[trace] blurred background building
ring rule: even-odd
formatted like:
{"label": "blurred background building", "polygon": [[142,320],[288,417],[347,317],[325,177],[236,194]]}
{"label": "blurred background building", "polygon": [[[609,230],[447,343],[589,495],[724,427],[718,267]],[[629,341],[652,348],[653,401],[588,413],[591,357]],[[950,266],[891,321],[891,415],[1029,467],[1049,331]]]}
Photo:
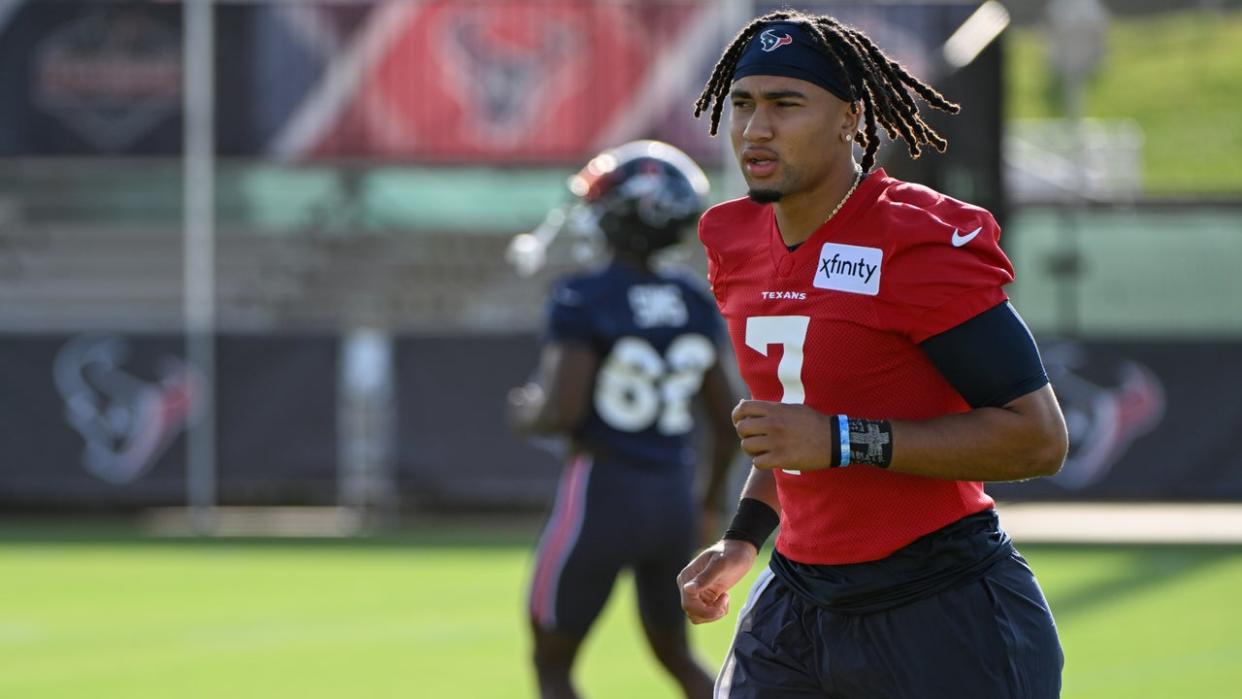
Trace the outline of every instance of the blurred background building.
{"label": "blurred background building", "polygon": [[[236,0],[211,3],[4,0],[0,7],[0,500],[8,510],[119,510],[178,505],[338,505],[375,510],[534,508],[552,498],[557,458],[509,435],[502,421],[503,394],[533,367],[547,281],[573,264],[568,242],[557,242],[541,275],[522,279],[504,261],[507,243],[567,198],[564,179],[599,149],[637,138],[667,139],[707,166],[717,201],[742,194],[722,140],[710,138],[690,107],[726,41],[747,19],[784,3],[693,1]],[[1242,1],[1052,0],[1045,2],[799,2],[854,24],[964,108],[959,117],[934,119],[952,147],[911,162],[897,146],[882,151],[883,167],[996,211],[1019,276],[1010,293],[1038,336],[1071,425],[1071,461],[1054,480],[990,488],[1004,498],[1040,500],[1236,500],[1242,497],[1242,452],[1233,436],[1242,419],[1242,281],[1242,121],[1237,116],[1242,93]],[[686,263],[702,265],[692,241]]]}

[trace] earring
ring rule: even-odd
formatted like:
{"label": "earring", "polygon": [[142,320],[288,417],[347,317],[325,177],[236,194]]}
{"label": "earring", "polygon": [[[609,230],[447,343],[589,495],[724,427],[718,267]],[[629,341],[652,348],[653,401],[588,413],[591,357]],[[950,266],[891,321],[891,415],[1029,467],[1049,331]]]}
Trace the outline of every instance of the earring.
{"label": "earring", "polygon": [[852,139],[851,138],[850,134],[845,133],[841,133],[840,138],[842,142],[848,142]]}

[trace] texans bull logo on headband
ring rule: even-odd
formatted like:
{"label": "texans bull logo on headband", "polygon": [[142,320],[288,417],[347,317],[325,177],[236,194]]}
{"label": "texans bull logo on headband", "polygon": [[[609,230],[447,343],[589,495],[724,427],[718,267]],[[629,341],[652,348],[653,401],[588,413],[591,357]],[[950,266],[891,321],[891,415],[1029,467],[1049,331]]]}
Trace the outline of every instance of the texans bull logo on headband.
{"label": "texans bull logo on headband", "polygon": [[769,53],[782,46],[790,45],[794,42],[791,35],[787,34],[778,37],[770,28],[762,32],[759,37],[763,51]]}
{"label": "texans bull logo on headband", "polygon": [[793,22],[779,22],[766,27],[753,38],[739,58],[732,75],[733,82],[750,75],[767,75],[788,77],[808,81],[826,90],[843,101],[853,101],[854,97],[849,78],[840,62],[828,52],[817,47],[814,38],[804,28]]}

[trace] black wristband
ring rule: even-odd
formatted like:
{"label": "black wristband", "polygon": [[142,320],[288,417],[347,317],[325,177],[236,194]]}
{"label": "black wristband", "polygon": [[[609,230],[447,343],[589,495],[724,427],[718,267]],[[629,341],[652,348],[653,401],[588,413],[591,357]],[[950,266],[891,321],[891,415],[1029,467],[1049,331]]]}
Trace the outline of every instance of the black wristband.
{"label": "black wristband", "polygon": [[885,469],[891,462],[892,458],[893,444],[891,423],[886,420],[873,420],[854,418],[848,418],[850,463],[876,466]]}
{"label": "black wristband", "polygon": [[835,415],[830,418],[830,440],[831,444],[830,467],[835,468],[857,464],[876,466],[884,469],[891,463],[893,446],[891,423],[886,420],[873,420],[849,417],[845,415]]}
{"label": "black wristband", "polygon": [[739,503],[735,514],[729,526],[721,538],[728,540],[739,540],[746,541],[755,546],[757,550],[762,548],[764,544],[780,523],[780,516],[775,510],[763,501],[753,498],[742,498]]}

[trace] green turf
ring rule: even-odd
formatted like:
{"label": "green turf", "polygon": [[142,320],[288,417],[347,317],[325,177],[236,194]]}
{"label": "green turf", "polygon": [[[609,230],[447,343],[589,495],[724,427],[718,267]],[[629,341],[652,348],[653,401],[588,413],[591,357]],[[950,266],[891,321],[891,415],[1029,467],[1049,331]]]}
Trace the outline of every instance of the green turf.
{"label": "green turf", "polygon": [[[1114,18],[1107,36],[1107,53],[1086,89],[1084,116],[1108,119],[1133,119],[1145,133],[1143,175],[1148,193],[1236,193],[1242,189],[1242,120],[1238,116],[1242,79],[1242,11],[1203,12],[1197,9],[1132,18]],[[1055,93],[1043,30],[1032,28],[1011,32],[1005,78],[1007,82],[1006,118],[1041,118],[1059,115],[1057,103],[1048,98]]]}
{"label": "green turf", "polygon": [[[503,536],[442,537],[432,534],[400,539],[313,542],[153,541],[0,534],[0,575],[6,593],[0,602],[0,697],[253,697],[531,697],[522,606],[531,532],[520,528]],[[1242,606],[1231,602],[1242,587],[1242,548],[1188,547],[1025,547],[1053,603],[1068,656],[1065,698],[1234,696],[1242,682]],[[674,697],[672,687],[657,671],[642,644],[627,579],[587,645],[579,673],[580,684],[590,697]],[[694,629],[699,650],[715,666],[727,649],[731,620]]]}

